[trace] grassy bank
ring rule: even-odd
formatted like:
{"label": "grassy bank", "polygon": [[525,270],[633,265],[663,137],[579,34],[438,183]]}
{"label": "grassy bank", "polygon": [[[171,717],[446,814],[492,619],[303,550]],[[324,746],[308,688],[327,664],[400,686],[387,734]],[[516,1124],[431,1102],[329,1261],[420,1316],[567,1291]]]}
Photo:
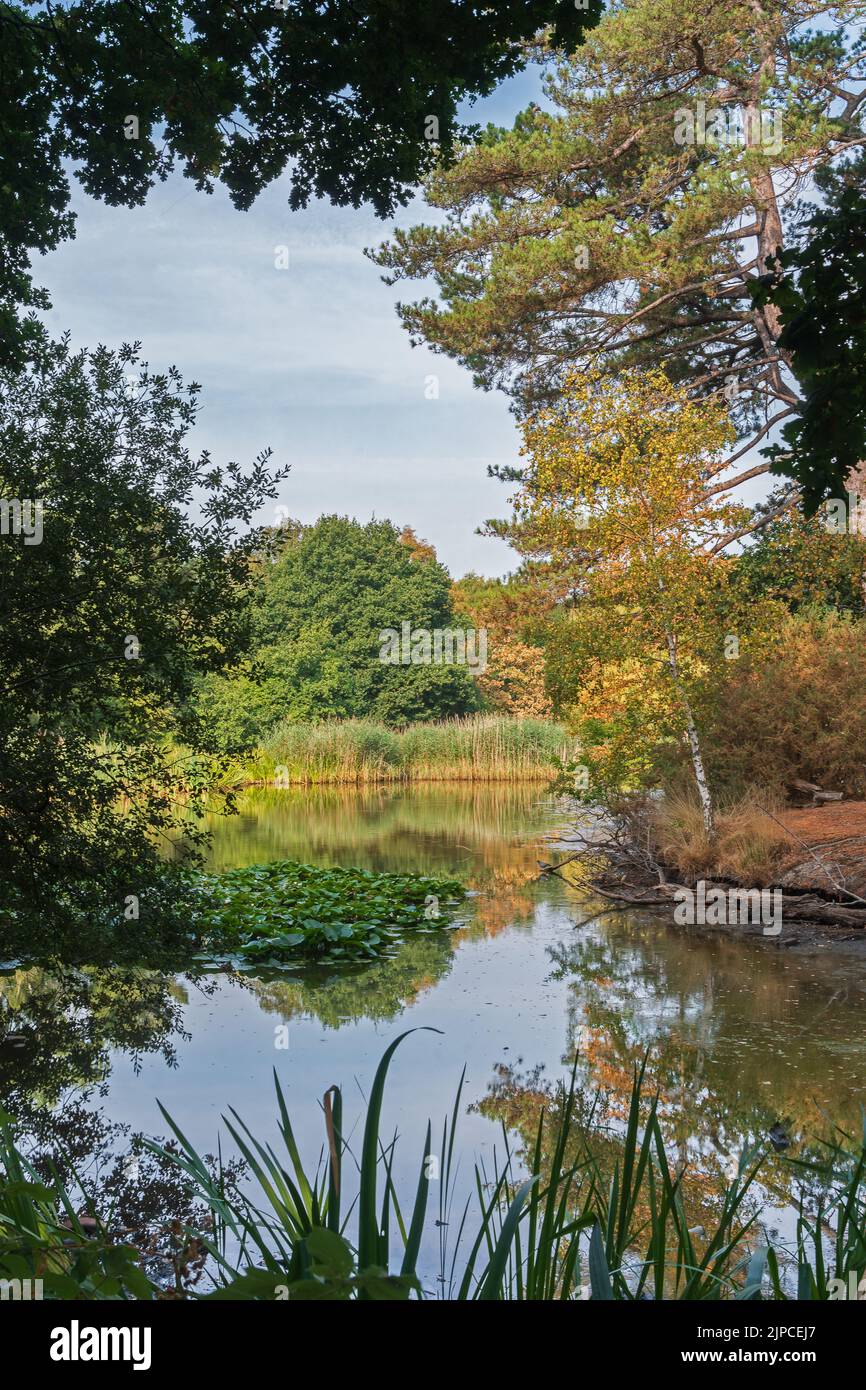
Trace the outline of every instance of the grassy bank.
{"label": "grassy bank", "polygon": [[402,781],[477,781],[548,780],[554,773],[557,759],[568,760],[572,743],[562,726],[543,720],[484,716],[408,726],[400,731],[372,721],[353,720],[319,724],[285,723],[277,726],[264,745],[236,773],[236,784],[296,785],[323,783],[361,784]]}
{"label": "grassy bank", "polygon": [[675,869],[684,882],[692,882],[707,875],[728,879],[750,886],[765,886],[774,881],[778,868],[795,843],[779,819],[784,813],[784,802],[770,792],[752,791],[716,809],[716,835],[710,840],[704,825],[701,806],[693,794],[670,790],[650,811],[647,838],[660,862]]}

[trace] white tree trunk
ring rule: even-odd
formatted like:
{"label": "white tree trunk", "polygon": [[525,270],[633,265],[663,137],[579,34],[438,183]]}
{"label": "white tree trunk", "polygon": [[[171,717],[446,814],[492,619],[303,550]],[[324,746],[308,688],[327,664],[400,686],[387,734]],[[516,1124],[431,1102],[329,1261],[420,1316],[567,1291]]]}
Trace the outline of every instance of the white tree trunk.
{"label": "white tree trunk", "polygon": [[704,828],[709,839],[713,839],[715,835],[715,818],[713,802],[703,761],[698,733],[690,703],[680,681],[678,666],[676,638],[671,631],[667,629],[666,634],[670,670],[683,705],[692,764],[701,805]]}

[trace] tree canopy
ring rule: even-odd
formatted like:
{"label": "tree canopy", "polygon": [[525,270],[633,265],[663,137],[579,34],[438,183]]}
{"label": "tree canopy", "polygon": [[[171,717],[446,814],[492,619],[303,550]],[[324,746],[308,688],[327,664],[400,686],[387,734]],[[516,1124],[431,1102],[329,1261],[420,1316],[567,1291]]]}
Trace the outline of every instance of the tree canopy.
{"label": "tree canopy", "polygon": [[850,478],[866,458],[866,318],[863,307],[866,296],[866,160],[861,158],[837,170],[826,169],[817,181],[827,201],[811,214],[797,244],[781,251],[754,291],[755,304],[773,307],[779,315],[782,327],[777,346],[789,358],[803,395],[797,413],[782,426],[781,441],[764,449],[774,472],[787,473],[794,459],[806,510],[811,514],[827,498],[844,496]]}
{"label": "tree canopy", "polygon": [[247,524],[283,474],[271,471],[266,452],[245,472],[237,463],[218,468],[207,454],[193,457],[183,443],[195,420],[198,386],[185,386],[177,370],[155,376],[139,361],[136,347],[73,353],[66,341],[53,345],[31,370],[0,375],[0,584],[4,597],[4,621],[0,630],[0,929],[55,929],[55,942],[77,927],[123,928],[141,946],[141,924],[151,946],[173,919],[159,849],[181,825],[197,838],[187,813],[199,805],[214,745],[206,723],[196,719],[189,700],[199,677],[236,664],[250,641],[249,582],[256,537]]}
{"label": "tree canopy", "polygon": [[[789,340],[782,341],[780,309],[751,295],[798,218],[797,197],[814,173],[863,143],[864,52],[853,18],[863,13],[862,0],[833,5],[822,0],[790,0],[770,6],[755,0],[619,0],[571,58],[554,54],[545,87],[551,110],[533,103],[508,130],[490,127],[479,145],[465,148],[452,166],[435,170],[426,183],[427,201],[444,212],[444,221],[398,231],[374,256],[390,281],[434,278],[439,294],[399,306],[411,336],[465,363],[482,387],[506,389],[521,416],[551,402],[574,367],[596,369],[614,378],[626,368],[662,367],[671,379],[728,404],[740,437],[731,465],[797,411],[802,400]],[[718,484],[727,488],[771,468],[766,459]],[[796,477],[797,459],[786,458],[787,471]]]}
{"label": "tree canopy", "polygon": [[70,205],[69,166],[89,195],[115,205],[141,205],[155,183],[176,166],[205,192],[220,180],[238,208],[247,209],[264,188],[290,169],[290,206],[303,207],[313,195],[354,206],[369,200],[381,215],[407,200],[438,148],[447,156],[455,140],[471,133],[457,118],[460,100],[486,93],[526,61],[522,42],[550,23],[557,41],[572,46],[598,17],[600,0],[582,8],[564,0],[506,0],[482,7],[469,0],[430,0],[422,6],[396,5],[389,0],[273,0],[269,3],[204,4],[199,0],[70,0],[69,4],[4,3],[0,7],[0,337],[8,361],[23,354],[16,308],[45,307],[46,295],[31,284],[30,256],[52,249],[75,231]]}
{"label": "tree canopy", "polygon": [[[820,513],[807,517],[797,510],[790,514],[777,516],[764,527],[735,561],[741,581],[754,598],[769,597],[782,602],[792,611],[822,609],[859,617],[866,615],[866,535],[855,532],[837,533],[828,528],[826,516]],[[782,491],[775,491],[767,500],[765,507],[770,513],[777,513]]]}
{"label": "tree canopy", "polygon": [[228,739],[256,739],[281,719],[315,721],[331,718],[369,717],[393,724],[465,714],[478,707],[478,696],[468,665],[430,659],[395,661],[380,659],[387,630],[402,635],[405,622],[411,631],[442,632],[457,628],[452,606],[450,577],[430,546],[419,543],[410,529],[401,533],[388,521],[359,522],[331,514],[304,528],[291,527],[274,563],[264,567],[256,601],[256,634],[252,665],[232,679],[208,682],[204,703]]}
{"label": "tree canopy", "polygon": [[590,781],[577,789],[592,797],[634,787],[656,770],[659,744],[687,745],[710,834],[713,827],[713,802],[701,750],[703,716],[724,676],[726,661],[750,640],[769,604],[739,601],[732,562],[719,553],[720,542],[743,510],[713,492],[711,483],[732,429],[722,402],[695,401],[659,371],[626,371],[615,388],[587,374],[573,373],[557,403],[524,424],[526,471],[516,503],[518,545],[522,520],[528,520],[535,544],[543,538],[551,557],[584,555],[578,602],[558,613],[547,649],[548,685],[557,707],[567,714],[580,736]]}

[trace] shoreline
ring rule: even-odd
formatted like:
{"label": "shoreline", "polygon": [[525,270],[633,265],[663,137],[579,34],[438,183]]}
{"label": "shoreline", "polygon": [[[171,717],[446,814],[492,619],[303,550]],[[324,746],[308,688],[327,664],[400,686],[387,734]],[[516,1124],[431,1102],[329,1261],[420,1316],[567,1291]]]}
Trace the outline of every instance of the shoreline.
{"label": "shoreline", "polygon": [[[792,838],[792,847],[768,881],[758,884],[711,873],[687,882],[673,864],[654,863],[654,878],[646,861],[639,871],[627,850],[619,854],[602,840],[591,841],[578,834],[572,839],[557,838],[546,842],[551,854],[567,856],[542,868],[542,874],[555,873],[574,888],[581,887],[611,905],[602,911],[642,910],[665,916],[673,926],[703,934],[721,932],[736,939],[755,938],[779,950],[831,948],[844,954],[863,955],[866,950],[866,802],[837,802],[831,807],[785,810],[778,819]],[[676,920],[676,907],[697,890],[704,897],[714,893],[717,899],[737,903],[736,910],[722,921],[685,922]],[[744,918],[743,897],[762,893],[774,895],[781,930],[767,933],[761,912]],[[642,848],[633,843],[629,848],[633,852]],[[568,865],[582,866],[568,873]]]}
{"label": "shoreline", "polygon": [[556,768],[531,772],[495,772],[491,773],[457,772],[450,769],[434,776],[429,773],[395,775],[342,777],[334,776],[291,778],[286,782],[277,784],[273,778],[257,779],[223,785],[220,790],[239,792],[255,789],[278,791],[316,787],[347,787],[356,788],[392,785],[432,785],[448,783],[510,784],[517,783],[536,783],[553,785],[556,775]]}

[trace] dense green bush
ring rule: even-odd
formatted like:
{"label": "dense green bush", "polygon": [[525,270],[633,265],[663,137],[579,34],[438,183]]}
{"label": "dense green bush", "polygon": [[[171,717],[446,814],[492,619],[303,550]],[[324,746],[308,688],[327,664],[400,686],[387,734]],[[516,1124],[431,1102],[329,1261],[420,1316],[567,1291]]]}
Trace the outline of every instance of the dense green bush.
{"label": "dense green bush", "polygon": [[[196,420],[198,387],[185,385],[175,368],[165,375],[151,374],[134,348],[73,352],[66,340],[46,346],[29,371],[0,373],[0,499],[6,505],[24,498],[40,509],[39,535],[3,534],[0,555],[3,614],[0,639],[0,947],[6,953],[12,935],[77,949],[86,935],[126,931],[149,943],[183,932],[187,908],[170,894],[158,846],[183,824],[189,843],[201,838],[191,812],[203,809],[214,749],[207,723],[196,719],[192,699],[198,682],[235,667],[249,648],[248,594],[257,540],[248,525],[278,484],[265,453],[246,469],[192,454],[186,442]],[[192,494],[199,500],[194,521],[186,515]]]}
{"label": "dense green bush", "polygon": [[[736,561],[737,576],[753,599],[768,598],[780,601],[793,611],[817,605],[860,616],[866,612],[866,535],[837,533],[829,529],[821,513],[808,518],[796,512],[787,514],[764,527]],[[781,493],[773,493],[765,504],[771,512],[782,500]]]}
{"label": "dense green bush", "polygon": [[465,715],[479,708],[480,698],[469,668],[458,664],[390,664],[379,659],[385,630],[401,631],[403,622],[432,632],[461,626],[452,609],[450,576],[427,546],[407,544],[389,521],[360,522],[328,515],[309,528],[293,527],[278,546],[275,560],[262,565],[256,610],[256,643],[251,666],[232,679],[218,678],[204,682],[200,703],[227,746],[260,741],[278,722],[362,718],[393,724]]}

